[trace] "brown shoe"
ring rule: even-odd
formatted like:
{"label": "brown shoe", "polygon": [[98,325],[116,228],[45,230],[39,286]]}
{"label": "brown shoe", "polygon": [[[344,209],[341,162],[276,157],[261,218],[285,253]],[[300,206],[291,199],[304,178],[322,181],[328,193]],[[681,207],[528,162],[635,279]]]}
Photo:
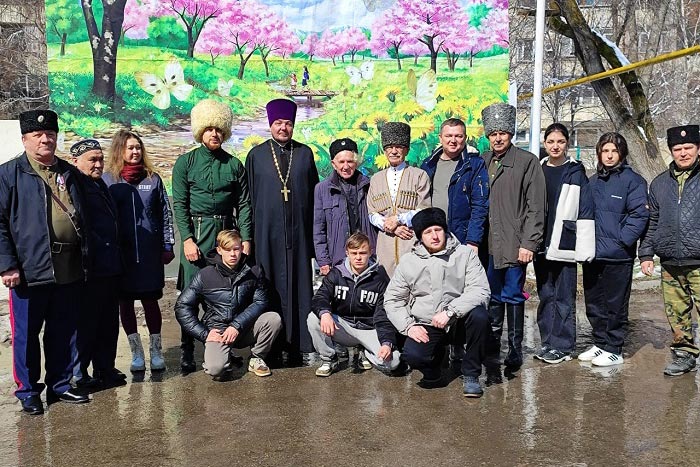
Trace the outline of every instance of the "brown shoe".
{"label": "brown shoe", "polygon": [[248,367],[248,371],[252,372],[259,377],[263,377],[271,375],[271,371],[263,359],[258,357],[251,357],[249,363]]}

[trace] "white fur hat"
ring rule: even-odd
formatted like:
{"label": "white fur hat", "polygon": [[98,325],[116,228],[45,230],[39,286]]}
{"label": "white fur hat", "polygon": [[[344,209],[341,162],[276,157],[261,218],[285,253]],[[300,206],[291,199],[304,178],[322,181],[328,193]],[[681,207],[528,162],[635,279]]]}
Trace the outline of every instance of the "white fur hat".
{"label": "white fur hat", "polygon": [[223,132],[223,141],[229,140],[231,134],[231,130],[233,115],[229,106],[223,103],[210,99],[204,99],[199,102],[192,108],[191,115],[191,119],[192,133],[196,141],[202,143],[202,136],[206,128],[211,127],[217,128]]}

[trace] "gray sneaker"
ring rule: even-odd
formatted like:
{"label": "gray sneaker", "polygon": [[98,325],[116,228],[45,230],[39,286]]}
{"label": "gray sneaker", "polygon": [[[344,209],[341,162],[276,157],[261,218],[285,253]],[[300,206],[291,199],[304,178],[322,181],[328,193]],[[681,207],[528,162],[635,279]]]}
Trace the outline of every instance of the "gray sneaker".
{"label": "gray sneaker", "polygon": [[688,372],[697,370],[696,365],[696,357],[684,350],[672,350],[672,361],[668,364],[664,370],[664,374],[670,376],[677,376]]}
{"label": "gray sneaker", "polygon": [[483,395],[483,390],[480,385],[478,378],[473,376],[465,376],[464,379],[463,394],[465,397],[478,398]]}

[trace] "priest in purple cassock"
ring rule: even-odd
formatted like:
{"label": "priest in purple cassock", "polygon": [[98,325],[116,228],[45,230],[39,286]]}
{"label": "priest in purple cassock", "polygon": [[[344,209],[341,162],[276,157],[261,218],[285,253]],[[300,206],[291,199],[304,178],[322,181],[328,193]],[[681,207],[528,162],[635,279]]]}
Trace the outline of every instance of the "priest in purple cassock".
{"label": "priest in purple cassock", "polygon": [[306,322],[311,306],[312,291],[313,223],[314,188],[319,179],[312,152],[309,147],[292,139],[297,107],[293,100],[286,99],[276,99],[269,102],[266,107],[271,134],[271,138],[251,149],[246,158],[246,168],[252,203],[254,229],[253,240],[254,257],[257,264],[263,267],[272,289],[272,307],[281,314],[285,329],[286,345],[282,348],[287,351],[292,364],[311,364],[310,357],[314,350]]}

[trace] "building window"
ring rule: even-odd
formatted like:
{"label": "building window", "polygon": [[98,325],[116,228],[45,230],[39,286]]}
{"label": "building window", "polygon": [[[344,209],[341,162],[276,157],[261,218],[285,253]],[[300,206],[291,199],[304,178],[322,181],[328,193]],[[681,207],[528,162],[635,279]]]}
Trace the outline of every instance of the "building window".
{"label": "building window", "polygon": [[517,56],[520,61],[534,61],[534,41],[530,39],[525,40],[521,40],[516,43],[516,50]]}
{"label": "building window", "polygon": [[612,0],[579,0],[578,3],[581,7],[587,8],[598,7],[608,7],[612,6]]}
{"label": "building window", "polygon": [[578,90],[578,103],[580,106],[595,105],[599,102],[596,94],[593,88],[589,86],[580,86]]}

